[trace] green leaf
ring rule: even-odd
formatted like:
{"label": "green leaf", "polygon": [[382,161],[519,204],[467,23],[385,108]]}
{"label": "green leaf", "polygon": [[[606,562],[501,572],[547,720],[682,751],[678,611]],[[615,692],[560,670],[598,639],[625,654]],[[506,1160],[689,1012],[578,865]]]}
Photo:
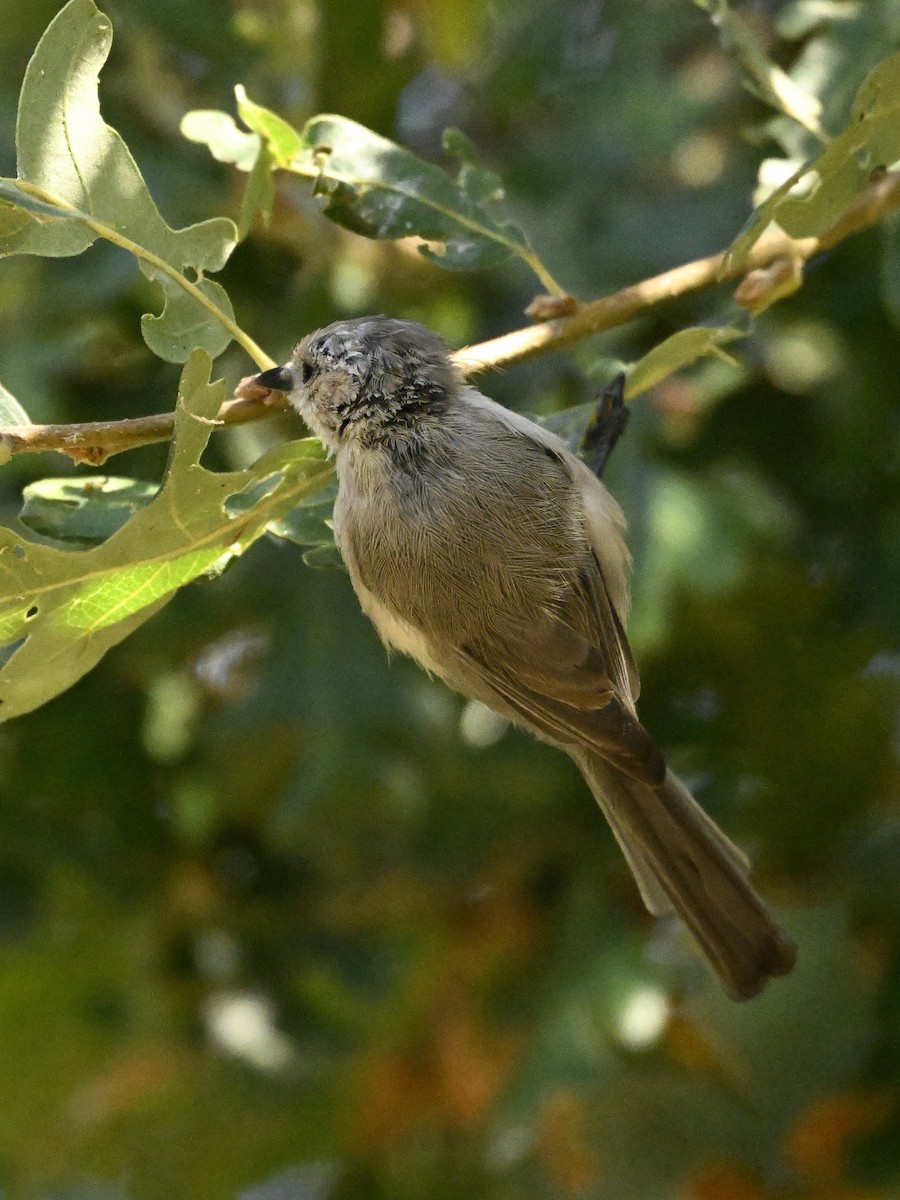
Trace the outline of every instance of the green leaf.
{"label": "green leaf", "polygon": [[206,145],[215,159],[220,162],[233,164],[243,171],[251,171],[258,157],[262,140],[257,134],[240,129],[232,116],[223,112],[214,110],[193,110],[184,115],[180,125],[181,134],[191,141]]}
{"label": "green leaf", "polygon": [[23,491],[23,506],[20,512],[21,522],[39,534],[59,540],[98,544],[112,535],[136,512],[150,502],[159,490],[158,485],[128,478],[99,475],[86,478],[45,478],[27,486]]}
{"label": "green leaf", "polygon": [[[341,567],[342,560],[335,544],[332,523],[332,511],[337,492],[337,481],[333,480],[330,484],[277,519],[268,523],[267,532],[275,537],[309,549],[303,555],[304,562],[313,567]],[[231,499],[228,506],[230,510],[239,511],[257,502],[258,497],[251,488]]]}
{"label": "green leaf", "polygon": [[838,221],[865,187],[876,168],[888,166],[900,159],[900,53],[894,53],[880,62],[868,76],[856,96],[848,125],[816,160],[803,166],[774,192],[755,212],[730,249],[725,269],[739,269],[757,240],[773,220],[792,238],[819,236]]}
{"label": "green leaf", "polygon": [[18,401],[1,382],[0,385],[0,425],[4,426],[13,425],[31,425],[31,420],[27,413]]}
{"label": "green leaf", "polygon": [[[216,319],[211,319],[208,310],[203,309],[169,274],[142,261],[141,268],[144,275],[162,285],[165,301],[161,315],[143,314],[141,321],[141,329],[146,343],[153,353],[167,361],[185,362],[193,349],[204,349],[214,358],[226,348],[232,336]],[[219,313],[234,321],[234,312],[228,295],[218,282],[208,279],[200,279],[196,285]]]}
{"label": "green leaf", "polygon": [[334,544],[331,520],[333,506],[337,491],[337,482],[311,500],[299,505],[279,520],[270,523],[268,531],[275,536],[301,546],[330,546]]}
{"label": "green leaf", "polygon": [[[475,165],[473,146],[457,131],[447,131],[445,148],[462,161],[458,177],[454,182],[443,170],[348,118],[332,115],[315,116],[298,132],[277,115],[250,100],[242,88],[236,88],[239,115],[251,131],[264,140],[274,165],[314,180],[314,194],[325,197],[325,214],[342,226],[369,238],[395,239],[413,236],[434,244],[420,247],[422,253],[448,269],[465,270],[497,266],[514,254],[525,261],[551,293],[564,293],[532,250],[523,231],[511,222],[503,209],[503,190],[499,177]],[[207,143],[216,157],[230,156],[241,169],[248,170],[250,159],[229,123],[205,113],[189,114],[188,135]]]}
{"label": "green leaf", "polygon": [[242,200],[238,226],[239,237],[242,241],[248,234],[257,215],[259,215],[267,226],[270,220],[275,197],[275,191],[272,176],[272,159],[268,144],[262,143],[256,161],[250,173]]}
{"label": "green leaf", "polygon": [[289,169],[315,179],[314,192],[326,198],[325,213],[333,220],[355,232],[371,238],[397,238],[416,236],[440,245],[440,250],[422,247],[424,253],[448,268],[463,270],[495,266],[528,248],[523,233],[497,212],[499,202],[489,205],[469,194],[462,185],[453,182],[441,170],[353,121],[337,116],[314,117],[303,129],[303,144]]}
{"label": "green leaf", "polygon": [[4,208],[4,218],[0,225],[0,256],[29,253],[52,257],[78,255],[91,246],[98,235],[85,224],[85,215],[74,209],[69,210],[56,203],[38,198],[14,180],[0,178],[0,198],[12,208]]}
{"label": "green leaf", "polygon": [[288,123],[276,114],[248,99],[244,86],[238,85],[235,90],[239,115],[248,127],[268,146],[274,165],[279,167],[290,168],[293,160],[303,149],[303,140],[301,135]]}
{"label": "green leaf", "polygon": [[674,373],[701,357],[715,356],[730,359],[722,351],[720,347],[746,335],[742,330],[732,327],[721,327],[717,328],[701,326],[684,329],[672,335],[656,346],[634,365],[628,377],[625,396],[631,398],[647,390]]}
{"label": "green leaf", "polygon": [[727,0],[695,0],[698,6],[709,12],[711,19],[720,31],[724,46],[734,53],[746,72],[748,87],[772,107],[796,121],[822,141],[828,140],[819,122],[822,109],[820,100],[800,86],[785,72],[769,59],[752,29],[743,19],[732,11]]}
{"label": "green leaf", "polygon": [[[0,246],[9,241],[29,225],[32,219],[30,213],[0,198]],[[4,194],[4,181],[0,180],[0,195]]]}
{"label": "green leaf", "polygon": [[136,254],[146,275],[164,284],[167,300],[162,316],[145,318],[144,330],[153,351],[171,361],[185,361],[191,348],[201,346],[216,356],[232,338],[233,315],[220,287],[204,281],[204,272],[221,270],[235,244],[237,232],[232,222],[220,217],[176,231],[167,225],[156,208],[138,168],[121,137],[101,118],[98,90],[99,72],[108,55],[112,36],[110,22],[90,0],[69,0],[47,28],[28,66],[21,92],[17,125],[18,180],[0,181],[0,197],[31,218],[25,223],[7,218],[0,222],[0,254],[22,253],[55,256],[79,254],[101,235]]}
{"label": "green leaf", "polygon": [[[245,472],[212,473],[199,465],[224,394],[222,381],[209,385],[210,356],[200,349],[191,355],[183,371],[176,416],[176,427],[164,481],[158,492],[102,544],[87,550],[64,550],[28,541],[9,529],[0,530],[0,641],[10,651],[0,671],[0,718],[6,719],[31,710],[74,683],[113,646],[165,604],[178,588],[240,554],[276,520],[330,482],[334,474],[315,438],[278,446]],[[255,503],[241,505],[241,493],[252,491]]]}
{"label": "green leaf", "polygon": [[[444,131],[442,138],[442,146],[446,153],[460,162],[458,181],[465,193],[474,201],[489,207],[501,203],[505,196],[502,179],[497,173],[484,168],[478,164],[476,148],[469,138],[458,129],[449,128]],[[515,231],[524,239],[524,235],[519,230]]]}
{"label": "green leaf", "polygon": [[[299,145],[299,135],[279,118],[249,101],[240,85],[236,90],[239,112],[251,131],[257,124],[266,133],[242,131],[229,114],[211,110],[196,110],[186,114],[180,125],[182,134],[190,140],[207,145],[213,157],[219,161],[233,164],[240,170],[250,174],[242,201],[238,227],[239,241],[246,237],[257,214],[268,224],[274,200],[272,169],[274,165],[287,166]],[[276,163],[273,147],[277,150],[278,158]]]}

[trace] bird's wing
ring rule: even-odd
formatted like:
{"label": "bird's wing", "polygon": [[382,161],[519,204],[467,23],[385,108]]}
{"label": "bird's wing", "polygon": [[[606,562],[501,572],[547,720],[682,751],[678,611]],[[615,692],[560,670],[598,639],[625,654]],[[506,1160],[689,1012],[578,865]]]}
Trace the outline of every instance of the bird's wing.
{"label": "bird's wing", "polygon": [[544,612],[516,631],[516,637],[499,641],[495,632],[456,648],[469,670],[476,672],[483,687],[490,688],[510,708],[540,733],[553,741],[590,747],[634,777],[657,786],[666,776],[661,752],[637,720],[632,701],[634,665],[623,629],[607,594],[600,569],[596,562],[580,571],[553,612]]}
{"label": "bird's wing", "polygon": [[601,647],[612,690],[630,706],[639,696],[640,680],[623,627],[628,614],[628,575],[630,556],[624,540],[624,517],[618,504],[590,468],[554,434],[519,414],[506,409],[471,388],[466,393],[471,407],[486,414],[529,444],[537,446],[554,457],[560,471],[565,473],[578,492],[584,516],[588,546],[584,548],[584,563],[558,615],[562,623],[581,632],[583,638],[595,647]]}
{"label": "bird's wing", "polygon": [[616,694],[632,707],[640,691],[639,675],[621,619],[611,599],[600,564],[594,551],[592,556],[593,562],[579,575],[579,587],[575,592],[573,598],[577,607],[584,606],[586,611],[588,635],[592,642],[602,646],[609,674]]}
{"label": "bird's wing", "polygon": [[578,697],[570,675],[540,671],[539,686],[531,686],[528,674],[514,664],[499,666],[470,645],[457,649],[463,670],[453,673],[460,679],[467,672],[476,674],[481,684],[479,691],[482,696],[493,693],[498,699],[497,707],[502,711],[512,710],[521,721],[546,739],[562,745],[592,749],[627,774],[656,788],[665,779],[665,765],[660,751],[631,710],[608,690]]}

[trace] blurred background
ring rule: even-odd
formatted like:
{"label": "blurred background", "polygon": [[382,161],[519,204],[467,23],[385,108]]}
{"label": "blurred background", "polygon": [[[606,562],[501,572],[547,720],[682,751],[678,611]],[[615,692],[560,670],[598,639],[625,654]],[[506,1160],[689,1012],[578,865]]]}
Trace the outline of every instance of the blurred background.
{"label": "blurred background", "polygon": [[[900,771],[900,383],[900,227],[894,222],[852,239],[812,266],[802,291],[763,315],[733,365],[711,359],[640,397],[606,478],[628,513],[636,568],[632,638],[643,679],[642,718],[711,812],[755,856],[757,884],[784,915],[800,947],[797,971],[746,1006],[727,1002],[679,930],[650,921],[604,823],[570,762],[452,695],[405,661],[388,661],[340,569],[311,569],[295,546],[265,539],[218,581],[187,588],[70,692],[0,732],[0,1196],[30,1200],[427,1200],[595,1197],[613,1200],[886,1200],[900,1189]],[[442,128],[460,126],[505,180],[512,209],[559,280],[585,299],[727,246],[750,213],[760,160],[785,154],[769,111],[748,92],[704,11],[685,0],[156,0],[109,0],[116,39],[100,88],[106,119],[122,131],[171,225],[237,212],[243,179],[178,134],[189,108],[233,109],[234,83],[299,125],[313,112],[339,111],[439,162]],[[535,287],[524,266],[462,276],[441,271],[404,245],[367,242],[326,222],[300,180],[282,180],[273,221],[240,245],[222,276],[243,326],[280,360],[304,331],[340,317],[376,311],[425,321],[456,347],[518,327]],[[13,259],[0,264],[0,378],[38,421],[104,420],[172,408],[178,374],[141,343],[139,316],[156,297],[129,257],[101,244],[76,260]],[[900,2],[767,2],[739,8],[769,53],[824,99],[824,125],[836,132],[870,66],[900,44]],[[488,394],[521,411],[546,414],[590,399],[612,371],[684,325],[736,317],[722,289],[660,310],[638,325],[481,380]],[[31,50],[59,3],[7,5],[0,27],[0,172],[13,175],[15,96]],[[300,428],[284,419],[218,435],[208,461],[240,466]],[[63,457],[19,457],[2,469],[2,518],[14,522],[25,482],[74,470]],[[111,472],[158,480],[165,446],[114,459]],[[216,364],[232,386],[252,365],[232,350]]]}

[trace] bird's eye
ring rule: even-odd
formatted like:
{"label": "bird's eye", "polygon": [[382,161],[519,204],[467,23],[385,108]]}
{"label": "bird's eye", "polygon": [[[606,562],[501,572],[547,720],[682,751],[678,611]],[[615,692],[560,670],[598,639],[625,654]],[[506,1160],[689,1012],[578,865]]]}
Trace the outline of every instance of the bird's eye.
{"label": "bird's eye", "polygon": [[308,384],[311,378],[314,373],[314,369],[311,363],[305,360],[304,359],[301,369],[301,376],[303,384]]}

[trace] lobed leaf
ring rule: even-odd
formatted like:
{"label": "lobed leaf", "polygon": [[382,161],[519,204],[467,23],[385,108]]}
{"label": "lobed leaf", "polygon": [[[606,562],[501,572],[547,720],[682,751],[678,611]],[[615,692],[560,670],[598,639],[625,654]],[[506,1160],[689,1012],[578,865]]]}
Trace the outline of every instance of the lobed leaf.
{"label": "lobed leaf", "polygon": [[[15,218],[6,208],[0,223],[0,255],[25,254],[64,256],[82,253],[99,235],[125,247],[137,256],[148,277],[162,283],[167,296],[161,317],[146,317],[143,328],[153,351],[171,361],[184,362],[192,348],[201,346],[214,356],[224,350],[233,335],[224,323],[234,319],[221,288],[204,280],[204,273],[221,269],[236,243],[237,231],[232,221],[220,217],[175,231],[163,220],[124,141],[100,116],[98,75],[109,53],[112,35],[109,19],[89,0],[69,0],[48,26],[28,66],[21,91],[17,123],[18,180],[0,180],[0,199],[15,207]],[[203,298],[191,292],[195,279]]]}
{"label": "lobed leaf", "polygon": [[[456,180],[433,164],[348,118],[334,115],[316,115],[299,132],[274,113],[250,100],[242,87],[236,91],[240,118],[268,149],[272,165],[312,179],[314,193],[325,198],[324,213],[335,222],[363,236],[379,239],[421,238],[423,255],[453,270],[466,270],[496,266],[515,255],[525,260],[551,294],[564,293],[532,250],[523,231],[510,220],[503,207],[503,187],[498,176],[477,166],[473,145],[459,131],[448,130],[443,141],[446,151],[461,161]],[[250,170],[249,144],[236,137],[236,129],[225,115],[200,112],[187,115],[182,126],[187,136],[206,143],[215,157],[232,161],[243,170]]]}
{"label": "lobed leaf", "polygon": [[[164,306],[160,315],[144,314],[141,319],[141,330],[146,343],[153,353],[167,361],[185,362],[193,349],[204,349],[214,358],[226,348],[232,336],[217,319],[211,319],[209,311],[200,306],[168,273],[142,261],[141,268],[144,274],[161,285],[164,293]],[[217,281],[202,278],[196,286],[208,299],[217,312],[234,322],[234,312],[228,295]]]}
{"label": "lobed leaf", "polygon": [[726,269],[739,269],[757,240],[773,220],[792,238],[819,236],[835,225],[866,186],[876,169],[889,166],[900,159],[900,52],[883,59],[871,72],[857,93],[847,126],[816,160],[801,167],[789,178],[755,211],[729,251]]}
{"label": "lobed leaf", "polygon": [[463,177],[456,183],[437,167],[418,158],[410,152],[346,118],[327,115],[313,118],[303,129],[302,146],[292,161],[290,170],[314,178],[314,192],[325,197],[325,213],[336,222],[357,233],[373,238],[419,237],[438,246],[421,248],[423,253],[448,268],[462,270],[495,266],[528,248],[523,232],[499,213],[500,194],[490,200],[469,189]]}
{"label": "lobed leaf", "polygon": [[[162,486],[145,504],[139,486],[128,480],[121,489],[135,509],[110,537],[91,549],[63,549],[31,542],[9,529],[0,530],[0,643],[8,649],[0,674],[0,720],[31,710],[71,685],[92,667],[102,655],[165,604],[179,587],[219,567],[241,552],[304,498],[328,484],[334,474],[315,438],[279,446],[244,472],[213,473],[198,463],[212,431],[224,391],[223,383],[209,384],[210,355],[198,349],[184,367],[176,415],[176,429]],[[44,489],[42,500],[65,506],[73,497],[80,504],[91,481],[80,481],[74,496],[61,487]],[[112,516],[114,488],[102,476],[92,484],[107,501],[94,497],[92,520],[104,505],[106,519]],[[252,491],[253,504],[240,504],[240,496]]]}

